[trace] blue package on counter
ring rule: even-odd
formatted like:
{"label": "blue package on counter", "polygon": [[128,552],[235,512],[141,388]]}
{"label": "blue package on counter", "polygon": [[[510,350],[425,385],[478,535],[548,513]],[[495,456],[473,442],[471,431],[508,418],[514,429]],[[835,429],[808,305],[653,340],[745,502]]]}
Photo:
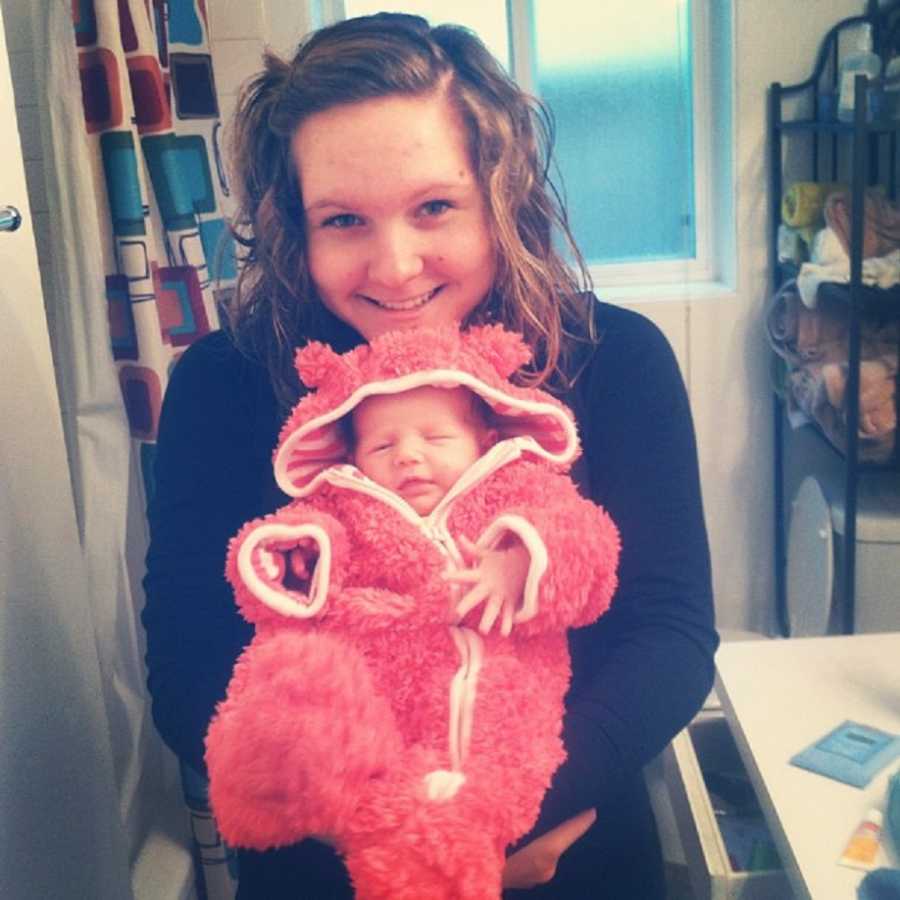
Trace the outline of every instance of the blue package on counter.
{"label": "blue package on counter", "polygon": [[790,759],[794,765],[856,787],[865,787],[878,771],[900,755],[900,736],[848,720]]}

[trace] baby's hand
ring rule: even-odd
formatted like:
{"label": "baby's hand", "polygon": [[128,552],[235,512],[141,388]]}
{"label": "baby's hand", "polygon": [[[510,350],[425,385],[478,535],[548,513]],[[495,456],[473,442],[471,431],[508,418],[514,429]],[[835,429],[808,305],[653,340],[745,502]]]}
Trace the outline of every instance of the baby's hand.
{"label": "baby's hand", "polygon": [[287,568],[284,580],[285,587],[292,590],[297,590],[308,594],[313,572],[318,559],[317,546],[311,538],[301,538],[295,547],[290,549],[286,552]]}
{"label": "baby's hand", "polygon": [[530,563],[530,554],[519,538],[511,533],[501,546],[490,549],[480,549],[465,537],[460,537],[459,543],[469,567],[448,572],[445,576],[449,581],[472,586],[457,604],[454,610],[457,622],[461,621],[469,612],[481,603],[486,604],[478,629],[483,634],[488,634],[495,622],[500,618],[500,633],[505,637],[511,633],[514,613],[521,600]]}

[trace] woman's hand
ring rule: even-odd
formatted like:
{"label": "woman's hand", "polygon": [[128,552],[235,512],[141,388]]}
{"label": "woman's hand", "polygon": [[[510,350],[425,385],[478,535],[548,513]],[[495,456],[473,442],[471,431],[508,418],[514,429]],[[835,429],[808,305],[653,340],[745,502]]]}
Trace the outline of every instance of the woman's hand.
{"label": "woman's hand", "polygon": [[502,884],[503,888],[529,888],[549,882],[555,875],[560,856],[591,827],[597,817],[596,809],[587,809],[524,846],[508,857],[503,871]]}
{"label": "woman's hand", "polygon": [[498,548],[480,549],[462,535],[458,540],[469,568],[450,571],[446,576],[449,581],[472,585],[455,607],[456,621],[460,621],[473,609],[480,604],[484,603],[484,610],[479,626],[479,631],[486,635],[500,617],[500,633],[505,637],[509,635],[512,629],[514,612],[521,601],[530,563],[530,554],[520,539],[514,535],[509,535]]}

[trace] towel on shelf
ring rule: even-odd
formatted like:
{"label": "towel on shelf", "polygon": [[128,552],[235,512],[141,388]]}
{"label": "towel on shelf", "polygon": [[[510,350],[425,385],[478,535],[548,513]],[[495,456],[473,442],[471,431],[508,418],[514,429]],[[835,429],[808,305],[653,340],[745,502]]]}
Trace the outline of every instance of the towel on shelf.
{"label": "towel on shelf", "polygon": [[[829,282],[848,284],[850,280],[850,264],[849,257],[845,257],[843,261],[833,261],[823,264],[812,262],[802,263],[797,279],[797,288],[805,306],[810,309],[815,309],[818,302],[818,291],[821,284]],[[900,248],[882,257],[863,259],[861,270],[861,280],[864,285],[871,287],[878,287],[886,290],[900,284]]]}
{"label": "towel on shelf", "polygon": [[[860,438],[879,439],[890,435],[896,427],[895,383],[897,367],[889,359],[861,360],[860,367],[860,389],[858,434]],[[843,410],[848,376],[848,368],[846,363],[829,363],[822,365],[821,376],[828,403],[835,410]]]}
{"label": "towel on shelf", "polygon": [[[867,259],[887,256],[900,248],[900,208],[888,199],[880,187],[867,188],[864,195],[862,259]],[[837,190],[829,194],[825,202],[824,213],[825,222],[837,235],[845,251],[849,256],[852,207],[851,193],[846,190]]]}
{"label": "towel on shelf", "polygon": [[[824,363],[846,363],[849,322],[847,303],[841,298],[826,294],[815,309],[810,309],[801,299],[798,282],[788,281],[770,300],[766,314],[766,327],[772,349],[791,366],[800,366],[813,362]],[[900,324],[895,320],[883,321],[867,316],[862,318],[860,325],[860,345],[861,359],[881,359],[892,361],[896,369],[897,345],[900,340]]]}
{"label": "towel on shelf", "polygon": [[[841,298],[825,295],[814,310],[802,303],[797,282],[786,283],[770,301],[766,314],[766,327],[771,347],[787,366],[783,376],[785,402],[789,421],[794,428],[814,421],[834,445],[842,450],[846,448],[846,418],[845,397],[847,380],[848,306]],[[859,418],[860,458],[872,462],[886,460],[893,450],[897,413],[895,394],[898,365],[897,345],[900,338],[900,325],[895,321],[884,322],[866,317],[861,323],[861,348]]]}
{"label": "towel on shelf", "polygon": [[[800,295],[805,305],[811,309],[816,306],[819,286],[825,282],[850,283],[850,237],[852,210],[851,192],[839,184],[807,182],[798,182],[786,193],[782,202],[782,216],[785,222],[803,234],[817,225],[821,225],[809,241],[810,260],[801,264],[797,282]],[[886,197],[881,186],[865,190],[861,280],[867,286],[888,289],[900,284],[900,208]]]}
{"label": "towel on shelf", "polygon": [[818,231],[812,244],[810,262],[823,266],[838,265],[845,265],[849,268],[849,255],[842,242],[835,231],[829,227],[824,227]]}
{"label": "towel on shelf", "polygon": [[[785,396],[788,420],[794,428],[810,423],[815,423],[831,443],[842,452],[846,452],[847,442],[846,414],[844,400],[848,375],[846,364],[830,363],[812,363],[788,371],[786,378],[787,390]],[[889,459],[893,451],[896,429],[895,374],[890,374],[890,366],[882,361],[866,361],[860,364],[860,393],[859,426],[857,430],[859,460],[869,462],[883,462]]]}

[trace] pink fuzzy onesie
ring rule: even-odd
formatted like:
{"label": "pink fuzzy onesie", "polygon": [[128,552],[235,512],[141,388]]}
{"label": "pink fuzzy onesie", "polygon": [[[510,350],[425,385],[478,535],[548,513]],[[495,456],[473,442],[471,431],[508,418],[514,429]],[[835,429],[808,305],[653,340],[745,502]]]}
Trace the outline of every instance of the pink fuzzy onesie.
{"label": "pink fuzzy onesie", "polygon": [[[563,700],[570,678],[566,628],[590,624],[608,608],[615,586],[620,539],[608,515],[578,494],[566,472],[580,450],[572,414],[545,391],[512,385],[508,378],[531,357],[521,338],[495,325],[459,332],[455,327],[388,333],[341,356],[317,342],[297,352],[297,372],[313,391],[300,400],[282,429],[274,459],[277,484],[294,500],[269,516],[248,523],[230,543],[226,570],[243,616],[256,625],[255,637],[238,660],[226,695],[210,725],[206,745],[211,804],[223,837],[232,845],[265,849],[316,836],[332,842],[343,856],[360,900],[497,900],[506,848],[532,827],[553,774],[565,757],[561,739]],[[457,481],[429,515],[421,516],[399,496],[371,481],[351,464],[340,420],[367,396],[427,386],[469,388],[491,406],[499,438]],[[463,535],[480,547],[493,547],[512,531],[531,555],[525,587],[510,636],[479,633],[480,608],[455,625],[449,615],[459,590],[442,576],[449,563],[464,565],[457,541]],[[299,546],[314,563],[309,579],[294,578],[287,556]]]}

